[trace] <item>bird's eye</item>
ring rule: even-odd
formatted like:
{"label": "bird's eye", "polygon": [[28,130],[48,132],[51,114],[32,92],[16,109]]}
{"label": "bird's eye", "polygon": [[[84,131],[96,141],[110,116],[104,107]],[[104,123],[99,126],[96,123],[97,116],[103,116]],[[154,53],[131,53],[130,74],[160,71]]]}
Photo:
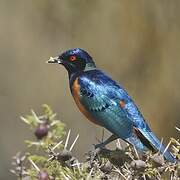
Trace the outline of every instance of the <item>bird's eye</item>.
{"label": "bird's eye", "polygon": [[77,59],[76,56],[73,55],[69,57],[70,62],[71,61],[75,61]]}

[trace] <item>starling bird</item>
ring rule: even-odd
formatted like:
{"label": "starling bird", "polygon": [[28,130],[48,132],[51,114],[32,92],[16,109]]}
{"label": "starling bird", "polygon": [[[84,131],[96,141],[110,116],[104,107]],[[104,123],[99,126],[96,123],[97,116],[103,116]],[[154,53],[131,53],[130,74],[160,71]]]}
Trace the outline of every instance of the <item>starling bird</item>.
{"label": "starling bird", "polygon": [[120,138],[132,145],[136,147],[138,150],[143,152],[148,150],[148,149],[154,152],[160,151],[168,161],[175,162],[175,159],[171,153],[167,150],[165,152],[165,148],[151,130],[138,108],[132,99],[121,85],[116,82],[103,72],[97,68],[92,57],[85,51],[79,48],[78,48],[68,50],[60,55],[56,57],[49,59],[48,63],[55,63],[60,64],[64,66],[68,72],[70,89],[73,97],[79,109],[86,117],[88,119],[94,123],[103,127],[110,131],[112,134],[108,139],[100,144],[96,144],[96,148],[99,147],[104,146],[116,139]]}

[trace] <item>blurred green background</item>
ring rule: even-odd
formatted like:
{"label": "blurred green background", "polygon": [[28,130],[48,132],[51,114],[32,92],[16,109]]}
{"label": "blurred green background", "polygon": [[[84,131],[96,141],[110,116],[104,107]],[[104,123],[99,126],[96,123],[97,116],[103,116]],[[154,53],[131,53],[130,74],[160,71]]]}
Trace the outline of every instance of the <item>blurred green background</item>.
{"label": "blurred green background", "polygon": [[78,110],[70,94],[68,83],[67,73],[63,67],[44,64],[50,56],[54,56],[67,49],[75,47],[79,47],[88,51],[94,58],[98,67],[102,69],[123,85],[134,99],[155,133],[160,137],[164,137],[167,143],[168,137],[177,136],[174,126],[179,126],[180,112],[180,26],[180,0],[175,0],[171,1],[167,0],[137,0],[133,1],[127,0],[75,0],[31,0],[27,1],[21,0],[0,0],[0,80],[0,113],[1,117],[0,136],[0,179],[15,179],[8,171],[11,165],[11,158],[16,152],[25,148],[23,140],[30,138],[32,135],[27,126],[21,122],[19,116],[29,113],[31,108],[37,111],[41,111],[41,104],[46,103],[50,105],[58,114],[60,119],[67,124],[67,128],[72,129],[72,140],[78,132],[80,138],[74,150],[78,157],[83,158],[85,152],[92,148],[92,144],[97,142],[96,139],[101,137],[102,129],[91,124],[85,118]]}

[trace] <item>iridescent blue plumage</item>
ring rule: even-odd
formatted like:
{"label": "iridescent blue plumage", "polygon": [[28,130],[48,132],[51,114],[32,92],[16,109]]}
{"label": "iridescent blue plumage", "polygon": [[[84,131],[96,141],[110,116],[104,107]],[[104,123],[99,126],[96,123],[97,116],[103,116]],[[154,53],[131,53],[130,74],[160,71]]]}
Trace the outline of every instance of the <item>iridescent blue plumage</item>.
{"label": "iridescent blue plumage", "polygon": [[149,149],[153,151],[159,151],[164,154],[165,158],[172,162],[176,161],[169,151],[164,152],[165,149],[158,139],[153,133],[148,125],[145,121],[144,118],[131,98],[122,86],[118,84],[103,72],[97,69],[93,60],[89,54],[81,49],[77,48],[75,49],[69,50],[59,56],[57,62],[64,65],[67,70],[69,74],[70,86],[71,91],[77,105],[82,113],[89,119],[97,124],[101,125],[107,129],[113,134],[111,138],[104,143],[106,144],[110,142],[115,139],[120,138],[135,146],[138,150],[143,151]]}
{"label": "iridescent blue plumage", "polygon": [[[160,142],[152,132],[135,104],[131,98],[127,93],[122,86],[119,85],[109,77],[98,69],[87,71],[78,76],[78,82],[80,86],[80,93],[79,91],[80,100],[84,107],[90,112],[94,119],[100,123],[104,127],[117,136],[137,147],[138,150],[144,151],[148,149],[155,150],[159,150],[160,146],[161,146],[161,152],[163,152],[165,148],[160,145]],[[170,153],[167,150],[164,155],[169,161],[174,161],[174,159]],[[121,100],[125,101],[125,106],[121,107],[119,103]],[[138,133],[140,133],[139,137],[134,131],[135,128]],[[143,144],[143,141],[147,141],[148,144]]]}

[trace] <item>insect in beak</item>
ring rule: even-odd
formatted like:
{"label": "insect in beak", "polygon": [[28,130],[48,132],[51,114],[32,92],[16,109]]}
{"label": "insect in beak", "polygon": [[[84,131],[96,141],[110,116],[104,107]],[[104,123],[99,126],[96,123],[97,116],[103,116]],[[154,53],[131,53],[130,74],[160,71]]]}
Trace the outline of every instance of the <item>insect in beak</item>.
{"label": "insect in beak", "polygon": [[62,62],[60,58],[58,57],[60,56],[55,56],[57,57],[50,57],[48,61],[45,62],[48,63],[55,63],[62,64]]}

